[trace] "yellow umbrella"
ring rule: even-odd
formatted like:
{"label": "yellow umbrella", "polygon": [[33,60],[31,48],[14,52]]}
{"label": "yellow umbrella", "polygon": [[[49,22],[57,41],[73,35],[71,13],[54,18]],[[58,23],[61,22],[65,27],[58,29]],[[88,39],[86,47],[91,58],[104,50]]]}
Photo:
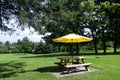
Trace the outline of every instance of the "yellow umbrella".
{"label": "yellow umbrella", "polygon": [[75,34],[71,33],[73,34],[69,34],[55,39],[53,39],[54,42],[58,42],[65,43],[74,43],[87,42],[92,40],[92,38],[85,37],[80,35]]}
{"label": "yellow umbrella", "polygon": [[[58,42],[65,43],[74,43],[87,42],[92,40],[92,38],[85,37],[80,35],[75,34],[71,33],[73,34],[69,34],[55,39],[53,39],[54,42]],[[71,50],[72,58],[73,58],[73,51],[71,46]],[[73,63],[73,59],[72,60]]]}

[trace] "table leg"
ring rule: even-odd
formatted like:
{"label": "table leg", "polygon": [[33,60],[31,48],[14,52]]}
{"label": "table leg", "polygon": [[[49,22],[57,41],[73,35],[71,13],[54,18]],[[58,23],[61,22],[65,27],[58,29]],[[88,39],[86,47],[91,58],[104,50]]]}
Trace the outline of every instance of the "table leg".
{"label": "table leg", "polygon": [[83,64],[84,63],[85,63],[84,59],[81,59]]}

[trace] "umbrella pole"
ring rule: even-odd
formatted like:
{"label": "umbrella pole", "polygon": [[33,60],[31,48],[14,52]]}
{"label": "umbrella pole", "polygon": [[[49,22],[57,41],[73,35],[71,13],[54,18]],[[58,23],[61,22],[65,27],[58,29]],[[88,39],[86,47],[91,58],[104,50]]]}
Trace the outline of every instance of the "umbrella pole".
{"label": "umbrella pole", "polygon": [[73,63],[73,48],[71,44],[70,45],[70,53],[72,56],[72,65]]}
{"label": "umbrella pole", "polygon": [[79,55],[79,43],[76,43],[76,55]]}
{"label": "umbrella pole", "polygon": [[72,55],[72,48],[71,43],[69,48],[70,52],[70,55]]}

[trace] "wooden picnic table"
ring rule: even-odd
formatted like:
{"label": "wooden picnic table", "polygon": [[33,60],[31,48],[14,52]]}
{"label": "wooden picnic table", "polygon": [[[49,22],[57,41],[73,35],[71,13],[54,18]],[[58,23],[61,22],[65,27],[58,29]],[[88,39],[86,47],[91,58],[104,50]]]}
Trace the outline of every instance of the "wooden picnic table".
{"label": "wooden picnic table", "polygon": [[63,65],[63,66],[67,64],[68,62],[69,64],[71,59],[72,60],[72,64],[76,64],[85,63],[85,60],[83,60],[87,57],[77,56],[68,56],[64,57],[58,57],[57,59],[61,60],[59,61],[61,62],[54,62],[59,65]]}
{"label": "wooden picnic table", "polygon": [[[61,62],[56,62],[54,63],[66,69],[69,74],[69,70],[70,71],[75,68],[80,67],[85,67],[85,70],[88,71],[88,67],[93,63],[85,63],[85,58],[87,57],[79,56],[68,56],[64,57],[58,57],[57,59],[61,60],[59,61]],[[72,62],[72,64],[67,64],[70,63],[71,63]],[[72,60],[73,61],[71,61],[71,60]]]}

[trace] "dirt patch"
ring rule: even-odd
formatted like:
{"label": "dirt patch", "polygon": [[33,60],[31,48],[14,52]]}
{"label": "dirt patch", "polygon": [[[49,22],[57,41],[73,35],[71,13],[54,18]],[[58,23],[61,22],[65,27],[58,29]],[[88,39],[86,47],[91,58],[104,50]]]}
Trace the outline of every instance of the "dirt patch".
{"label": "dirt patch", "polygon": [[84,70],[84,68],[79,68],[79,70],[74,70],[69,73],[65,72],[67,71],[58,72],[60,71],[56,72],[52,72],[53,75],[57,78],[69,76],[75,75],[88,73],[91,72],[97,71],[97,69],[91,68],[90,67],[88,71]]}

